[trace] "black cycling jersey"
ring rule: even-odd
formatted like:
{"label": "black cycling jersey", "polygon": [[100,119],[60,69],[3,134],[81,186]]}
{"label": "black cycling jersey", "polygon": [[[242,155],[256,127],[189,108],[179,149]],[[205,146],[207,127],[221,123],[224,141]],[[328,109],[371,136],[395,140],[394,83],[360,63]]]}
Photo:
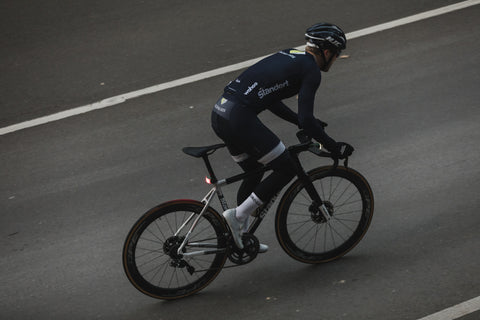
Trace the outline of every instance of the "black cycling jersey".
{"label": "black cycling jersey", "polygon": [[[225,97],[232,99],[254,110],[257,114],[267,109],[283,119],[295,124],[307,131],[310,135],[321,143],[329,150],[334,150],[336,142],[325,133],[321,122],[315,118],[313,113],[315,93],[321,83],[321,72],[312,55],[306,52],[293,49],[286,49],[263,59],[246,70],[240,76],[225,87]],[[298,94],[298,115],[286,106],[281,100],[291,97]]]}
{"label": "black cycling jersey", "polygon": [[[315,94],[320,84],[321,74],[313,56],[306,52],[293,49],[287,49],[274,54],[258,62],[246,70],[235,80],[231,82],[225,87],[223,96],[218,100],[213,109],[211,121],[213,130],[226,144],[234,160],[246,171],[253,170],[257,167],[268,163],[271,167],[273,172],[266,178],[260,182],[262,175],[257,176],[244,180],[238,191],[237,200],[239,204],[253,192],[262,202],[267,202],[296,175],[295,167],[285,146],[275,134],[261,122],[257,115],[266,109],[271,111],[283,119],[295,124],[307,131],[309,135],[316,139],[331,151],[335,150],[336,142],[323,131],[323,123],[315,118],[313,112]],[[280,101],[298,94],[298,115]]]}

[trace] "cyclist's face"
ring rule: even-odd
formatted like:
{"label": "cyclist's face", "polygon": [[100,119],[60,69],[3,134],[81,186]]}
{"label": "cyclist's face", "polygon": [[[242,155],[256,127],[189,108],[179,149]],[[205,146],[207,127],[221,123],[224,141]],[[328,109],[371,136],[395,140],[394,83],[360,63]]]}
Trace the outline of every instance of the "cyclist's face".
{"label": "cyclist's face", "polygon": [[336,60],[337,58],[337,54],[329,50],[323,50],[325,58],[325,61],[323,61],[323,57],[319,59],[322,60],[322,64],[320,65],[319,66],[322,71],[327,72],[328,72],[330,68]]}
{"label": "cyclist's face", "polygon": [[320,69],[322,71],[327,72],[335,61],[336,61],[337,56],[338,56],[336,52],[333,52],[327,49],[323,49],[323,55],[322,52],[311,49],[307,46],[306,51],[309,53],[313,55],[317,65]]}

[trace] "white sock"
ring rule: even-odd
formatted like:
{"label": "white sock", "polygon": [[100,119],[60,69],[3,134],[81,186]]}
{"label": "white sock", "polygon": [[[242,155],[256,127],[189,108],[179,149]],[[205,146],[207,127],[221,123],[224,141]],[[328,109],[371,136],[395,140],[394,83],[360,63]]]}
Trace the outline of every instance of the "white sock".
{"label": "white sock", "polygon": [[245,201],[236,208],[236,217],[239,221],[243,222],[247,220],[247,219],[254,211],[256,209],[264,203],[258,198],[258,196],[254,193],[252,193]]}

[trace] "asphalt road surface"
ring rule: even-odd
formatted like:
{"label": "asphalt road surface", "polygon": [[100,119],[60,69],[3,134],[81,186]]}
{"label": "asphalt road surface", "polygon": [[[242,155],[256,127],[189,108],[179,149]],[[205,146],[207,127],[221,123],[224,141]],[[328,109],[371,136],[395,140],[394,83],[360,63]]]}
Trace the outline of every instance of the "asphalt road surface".
{"label": "asphalt road surface", "polygon": [[[121,251],[126,234],[141,214],[159,203],[176,198],[200,198],[209,190],[203,181],[206,173],[202,163],[181,153],[181,147],[219,143],[209,126],[210,110],[226,83],[238,74],[234,72],[135,99],[113,107],[0,136],[0,319],[418,319],[480,295],[480,144],[480,5],[471,7],[352,40],[344,54],[324,77],[316,99],[316,116],[329,123],[328,134],[340,141],[347,141],[357,148],[349,164],[368,178],[375,195],[375,216],[367,235],[353,251],[336,262],[315,266],[305,265],[287,257],[275,239],[272,210],[256,235],[271,248],[247,266],[223,270],[207,288],[190,298],[171,302],[152,299],[135,290],[122,270]],[[304,28],[321,20],[337,23],[350,32],[457,2],[441,0],[407,1],[237,1],[139,1],[41,1],[4,0],[0,6],[0,127],[101,100],[115,95],[265,55],[280,49],[302,45]],[[287,144],[295,143],[295,128],[267,113],[261,117]],[[220,177],[239,172],[226,152],[217,152],[213,158]],[[305,167],[312,168],[329,162],[305,156]],[[233,204],[236,186],[225,190],[228,201]],[[479,310],[460,319],[479,319]],[[295,98],[285,102],[295,110]]]}

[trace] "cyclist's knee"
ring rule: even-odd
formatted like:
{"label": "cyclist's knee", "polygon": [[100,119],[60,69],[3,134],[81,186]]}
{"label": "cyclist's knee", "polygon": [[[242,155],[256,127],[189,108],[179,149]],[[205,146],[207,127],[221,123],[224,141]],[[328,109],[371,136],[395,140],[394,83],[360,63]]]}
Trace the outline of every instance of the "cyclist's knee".
{"label": "cyclist's knee", "polygon": [[290,154],[286,149],[282,154],[270,162],[271,166],[274,171],[286,176],[291,177],[295,176],[296,172],[294,164],[291,158]]}

